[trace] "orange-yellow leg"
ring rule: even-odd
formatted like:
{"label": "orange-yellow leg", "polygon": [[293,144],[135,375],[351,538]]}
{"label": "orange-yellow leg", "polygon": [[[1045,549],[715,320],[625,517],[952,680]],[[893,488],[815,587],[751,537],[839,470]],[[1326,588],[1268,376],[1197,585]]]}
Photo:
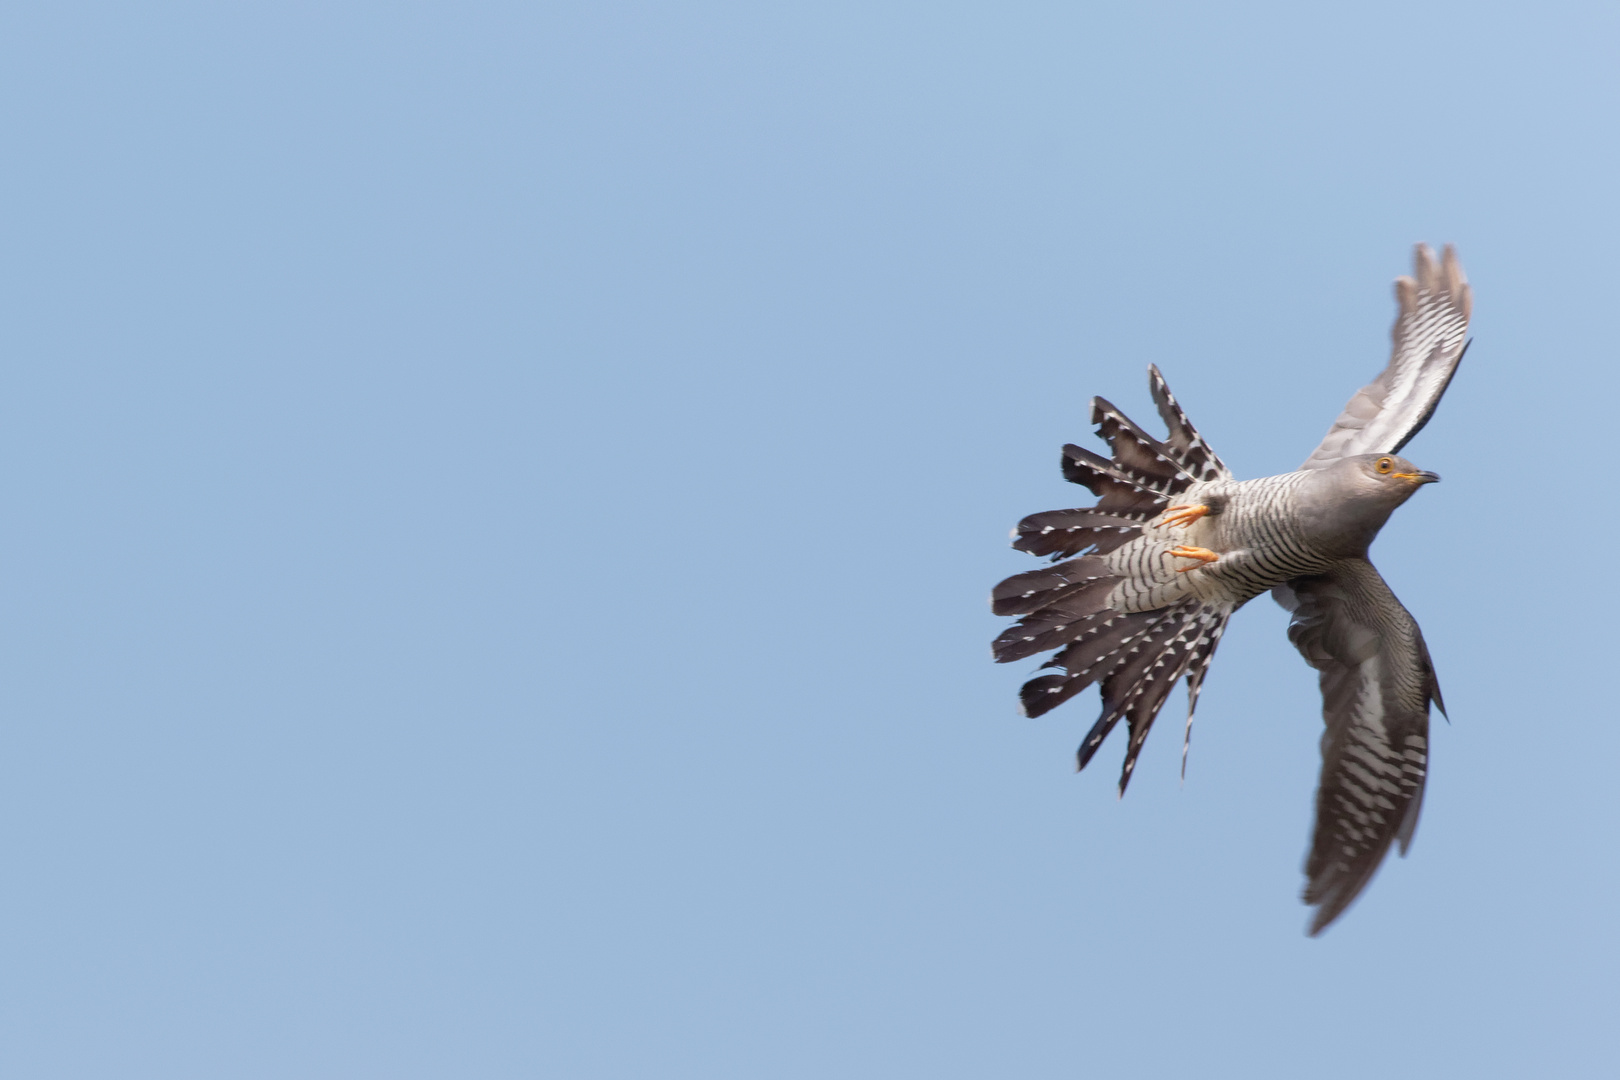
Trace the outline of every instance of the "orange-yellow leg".
{"label": "orange-yellow leg", "polygon": [[1186,572],[1217,561],[1219,557],[1217,553],[1205,548],[1181,545],[1169,550],[1167,554],[1174,557],[1198,560],[1195,564],[1177,568],[1178,572]]}
{"label": "orange-yellow leg", "polygon": [[1159,527],[1188,526],[1210,513],[1210,508],[1202,504],[1193,505],[1175,506],[1168,508],[1167,516],[1159,523]]}

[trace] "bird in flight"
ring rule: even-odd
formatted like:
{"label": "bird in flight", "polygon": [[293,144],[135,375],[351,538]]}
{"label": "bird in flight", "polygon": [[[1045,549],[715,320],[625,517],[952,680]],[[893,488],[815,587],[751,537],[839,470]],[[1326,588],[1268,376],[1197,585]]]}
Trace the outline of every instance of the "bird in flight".
{"label": "bird in flight", "polygon": [[1186,678],[1189,702],[1182,754],[1183,775],[1194,707],[1215,648],[1234,610],[1267,590],[1292,614],[1287,637],[1319,675],[1326,729],[1303,902],[1316,908],[1308,932],[1314,936],[1335,920],[1365,888],[1395,840],[1405,855],[1418,820],[1427,773],[1429,704],[1445,710],[1430,655],[1418,626],[1368,560],[1368,547],[1393,511],[1424,485],[1440,480],[1398,454],[1431,417],[1466,349],[1472,294],[1450,245],[1437,262],[1429,247],[1417,246],[1413,276],[1397,278],[1393,350],[1387,368],[1354,396],[1301,468],[1288,474],[1238,481],[1188,420],[1156,367],[1150,367],[1150,390],[1169,437],[1154,439],[1103,398],[1093,398],[1092,421],[1111,450],[1109,458],[1074,445],[1063,446],[1062,474],[1100,498],[1095,507],[1037,513],[1018,523],[1012,546],[1056,564],[1010,577],[992,590],[993,612],[1021,617],[994,641],[994,658],[1003,663],[1057,650],[1020,692],[1024,714],[1038,717],[1097,683],[1103,712],[1077,750],[1082,770],[1121,718],[1130,733],[1119,788],[1122,797],[1150,728],[1177,679]]}

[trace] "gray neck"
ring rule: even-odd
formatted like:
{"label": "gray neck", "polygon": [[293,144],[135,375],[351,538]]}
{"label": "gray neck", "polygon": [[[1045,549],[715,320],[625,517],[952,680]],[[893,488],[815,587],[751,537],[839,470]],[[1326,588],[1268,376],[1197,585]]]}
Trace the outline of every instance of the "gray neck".
{"label": "gray neck", "polygon": [[1365,557],[1369,547],[1398,504],[1390,501],[1386,492],[1357,483],[1357,479],[1338,467],[1311,471],[1296,493],[1299,521],[1311,546],[1324,555],[1336,557]]}

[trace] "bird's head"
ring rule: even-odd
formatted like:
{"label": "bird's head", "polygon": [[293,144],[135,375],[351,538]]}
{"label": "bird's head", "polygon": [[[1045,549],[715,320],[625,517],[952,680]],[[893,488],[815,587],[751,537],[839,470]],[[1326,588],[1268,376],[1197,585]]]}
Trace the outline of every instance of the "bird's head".
{"label": "bird's head", "polygon": [[1422,470],[1403,457],[1391,454],[1368,454],[1346,457],[1319,471],[1311,489],[1305,494],[1307,518],[1312,522],[1314,539],[1323,549],[1352,554],[1363,553],[1395,508],[1405,502],[1420,486],[1440,480],[1436,474]]}
{"label": "bird's head", "polygon": [[1440,477],[1434,473],[1420,469],[1407,459],[1392,454],[1368,454],[1350,457],[1343,463],[1349,466],[1345,471],[1354,475],[1357,494],[1389,502],[1393,507],[1403,503],[1422,485],[1439,481]]}

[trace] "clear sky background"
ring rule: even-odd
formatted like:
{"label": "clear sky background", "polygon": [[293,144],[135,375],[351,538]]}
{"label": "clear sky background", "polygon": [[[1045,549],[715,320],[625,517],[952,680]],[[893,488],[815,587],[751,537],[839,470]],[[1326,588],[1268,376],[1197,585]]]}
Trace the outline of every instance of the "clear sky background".
{"label": "clear sky background", "polygon": [[[822,3],[13,4],[0,22],[0,1072],[9,1077],[891,1078],[1615,1076],[1620,970],[1614,504],[1620,13],[1613,5]],[[1409,859],[1392,861],[1339,925],[1309,941],[1298,896],[1318,762],[1319,697],[1269,598],[1238,613],[1206,683],[1185,787],[1178,782],[1179,692],[1119,803],[1120,734],[1076,777],[1071,753],[1095,716],[1095,692],[1037,721],[1017,715],[1015,690],[1035,664],[991,665],[990,585],[1037,562],[1005,547],[1019,516],[1089,501],[1058,475],[1058,446],[1090,441],[1087,400],[1102,393],[1148,424],[1145,366],[1156,361],[1211,444],[1244,477],[1292,470],[1386,357],[1393,290],[1415,241],[1456,242],[1476,292],[1475,343],[1436,418],[1407,453],[1445,478],[1395,515],[1373,558],[1427,633],[1453,719],[1436,725],[1426,812]]]}

